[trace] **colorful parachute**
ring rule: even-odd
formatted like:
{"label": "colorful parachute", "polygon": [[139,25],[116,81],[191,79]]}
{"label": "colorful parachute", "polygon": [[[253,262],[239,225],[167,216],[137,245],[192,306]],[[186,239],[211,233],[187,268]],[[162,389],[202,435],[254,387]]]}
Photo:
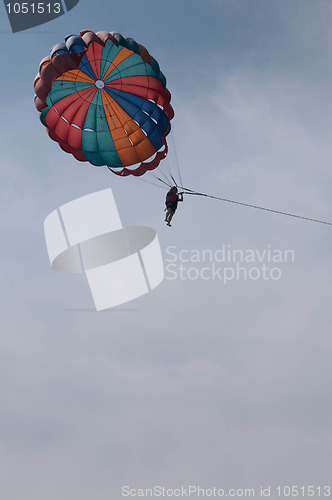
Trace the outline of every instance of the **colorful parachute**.
{"label": "colorful parachute", "polygon": [[89,30],[80,31],[80,36],[72,35],[66,37],[65,42],[54,46],[51,51],[51,55],[41,61],[39,71],[34,83],[35,91],[35,105],[40,114],[40,118],[51,138],[59,143],[60,147],[80,161],[87,161],[96,166],[106,165],[115,173],[122,175],[142,175],[148,170],[155,169],[168,152],[166,138],[171,128],[170,121],[175,114],[170,104],[171,96],[166,87],[166,80],[157,62],[144,47],[131,38],[124,37],[116,32],[109,33],[104,31],[96,33]]}

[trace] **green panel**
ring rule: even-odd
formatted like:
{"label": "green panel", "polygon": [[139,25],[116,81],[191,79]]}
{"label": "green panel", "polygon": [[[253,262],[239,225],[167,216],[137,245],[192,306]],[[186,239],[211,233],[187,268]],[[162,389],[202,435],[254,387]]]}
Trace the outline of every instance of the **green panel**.
{"label": "green panel", "polygon": [[160,68],[158,63],[155,58],[150,55],[150,62],[151,66],[156,74],[159,76],[160,72]]}
{"label": "green panel", "polygon": [[120,46],[125,46],[125,39],[120,33],[116,32],[110,32],[110,33]]}
{"label": "green panel", "polygon": [[[94,165],[107,165],[121,167],[122,164],[116,152],[115,147],[108,125],[104,109],[102,105],[101,91],[97,91],[89,108],[84,123],[82,136],[82,150],[85,157]],[[84,129],[92,129],[93,131],[88,131]]]}
{"label": "green panel", "polygon": [[96,125],[96,113],[97,111],[96,106],[98,93],[97,91],[88,109],[85,119],[83,129],[87,128],[91,129],[95,131],[97,130]]}
{"label": "green panel", "polygon": [[96,107],[95,111],[96,121],[96,131],[108,131],[109,133],[109,129],[106,117],[103,106],[103,103],[100,90],[98,90],[95,95],[93,102]]}
{"label": "green panel", "polygon": [[95,84],[90,82],[69,81],[64,80],[60,81],[54,81],[51,88],[51,92],[60,88],[71,89],[73,90],[71,91],[79,90],[83,90],[87,88],[91,87]]}
{"label": "green panel", "polygon": [[110,40],[108,40],[105,45],[102,51],[101,58],[101,66],[100,70],[101,78],[102,80],[110,64],[114,59],[117,54],[122,50],[122,46],[118,47]]}
{"label": "green panel", "polygon": [[149,64],[142,60],[141,56],[137,55],[138,54],[133,53],[117,65],[117,68],[121,71],[127,68],[133,67],[138,64],[148,65],[151,69],[151,67]]}
{"label": "green panel", "polygon": [[83,153],[86,159],[92,164],[96,166],[104,166],[105,164],[105,163],[98,152],[97,153],[89,152],[83,150]]}
{"label": "green panel", "polygon": [[119,69],[121,73],[121,78],[123,78],[129,76],[151,76],[157,78],[157,77],[150,65],[144,62],[139,63],[141,64],[137,64],[129,68],[125,68],[123,69],[119,67]]}
{"label": "green panel", "polygon": [[89,152],[98,152],[98,147],[97,136],[96,132],[89,131],[83,130],[82,135],[82,150],[85,156]]}
{"label": "green panel", "polygon": [[108,76],[105,80],[105,82],[109,82],[121,78],[135,76],[149,76],[157,78],[157,77],[150,65],[142,61],[139,63],[132,66],[131,65],[125,66],[122,64],[126,61],[122,61],[124,62],[117,66],[118,71],[119,69],[120,74],[112,74]]}
{"label": "green panel", "polygon": [[99,166],[107,165],[111,167],[123,167],[116,152],[101,152],[103,153],[86,151],[84,149],[83,153],[87,160],[94,165]]}
{"label": "green panel", "polygon": [[133,38],[129,37],[124,37],[125,39],[125,44],[126,48],[127,48],[137,54],[140,54],[140,52],[138,44]]}
{"label": "green panel", "polygon": [[45,108],[41,111],[40,116],[40,120],[43,125],[46,126],[45,121],[45,116],[48,111],[49,111],[50,107],[46,107],[48,108]]}
{"label": "green panel", "polygon": [[102,151],[101,154],[104,164],[114,168],[119,167],[123,167],[123,165],[120,160],[118,154],[115,152],[106,152]]}
{"label": "green panel", "polygon": [[160,72],[159,75],[159,79],[165,89],[166,89],[167,83],[167,82],[166,78],[162,72]]}
{"label": "green panel", "polygon": [[52,85],[52,89],[47,96],[47,101],[48,107],[56,103],[60,100],[66,97],[75,93],[79,90],[83,90],[89,88],[91,88],[92,84],[87,84],[79,83],[81,84],[76,84],[70,83],[72,84],[58,85]]}
{"label": "green panel", "polygon": [[[97,127],[98,133],[97,135],[98,149],[103,160],[105,164],[117,166],[122,166],[122,164],[117,153],[111,133],[108,124],[105,112],[103,107],[99,105],[97,120]],[[100,98],[101,101],[101,95]]]}
{"label": "green panel", "polygon": [[109,131],[105,131],[103,132],[98,132],[97,136],[98,150],[101,152],[115,152],[115,146],[111,135]]}

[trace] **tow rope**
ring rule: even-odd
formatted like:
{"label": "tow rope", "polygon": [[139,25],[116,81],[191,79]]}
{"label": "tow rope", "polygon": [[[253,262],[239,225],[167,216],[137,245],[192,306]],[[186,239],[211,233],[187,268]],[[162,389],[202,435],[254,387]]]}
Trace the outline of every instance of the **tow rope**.
{"label": "tow rope", "polygon": [[257,209],[287,216],[300,219],[309,221],[323,224],[332,226],[332,222],[329,222],[311,218],[280,211],[259,206],[241,202],[228,199],[219,197],[212,195],[207,194],[193,191],[193,190],[181,186],[180,189],[184,190],[184,194],[186,194],[206,197],[222,201],[239,205]]}

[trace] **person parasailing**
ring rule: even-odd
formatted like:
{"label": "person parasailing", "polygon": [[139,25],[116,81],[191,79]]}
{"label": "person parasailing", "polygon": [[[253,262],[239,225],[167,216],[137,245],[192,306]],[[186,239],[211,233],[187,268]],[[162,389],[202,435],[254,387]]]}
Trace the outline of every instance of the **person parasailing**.
{"label": "person parasailing", "polygon": [[182,192],[178,194],[178,190],[176,186],[173,186],[168,192],[166,198],[165,204],[167,213],[166,214],[165,221],[169,227],[170,226],[172,225],[170,223],[174,215],[177,208],[178,202],[182,202],[183,200],[183,192]]}

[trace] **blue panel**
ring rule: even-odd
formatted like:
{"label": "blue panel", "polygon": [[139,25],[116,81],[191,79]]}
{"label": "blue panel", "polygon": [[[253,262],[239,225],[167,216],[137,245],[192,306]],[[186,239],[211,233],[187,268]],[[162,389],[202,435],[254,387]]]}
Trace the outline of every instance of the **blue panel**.
{"label": "blue panel", "polygon": [[[169,120],[164,112],[155,104],[141,97],[117,89],[113,89],[106,87],[103,88],[131,118],[136,121],[145,132],[156,150],[158,150],[163,146],[162,137],[168,128],[169,124]],[[150,113],[154,120],[151,120]]]}
{"label": "blue panel", "polygon": [[50,53],[51,53],[51,58],[52,58],[54,54],[67,53],[68,53],[68,50],[65,43],[60,43],[53,46]]}
{"label": "blue panel", "polygon": [[137,43],[133,38],[129,37],[124,37],[125,39],[125,46],[130,50],[131,50],[137,54],[140,54],[139,47]]}
{"label": "blue panel", "polygon": [[85,43],[81,37],[76,35],[71,35],[65,38],[66,46],[70,53],[71,52],[77,53],[81,53],[84,51],[84,47],[87,47]]}
{"label": "blue panel", "polygon": [[92,78],[92,79],[97,80],[97,78],[85,54],[80,62],[79,69]]}
{"label": "blue panel", "polygon": [[132,118],[138,121],[136,116],[138,112],[140,116],[145,117],[145,120],[150,119],[150,115],[156,121],[161,133],[164,133],[169,124],[169,119],[162,109],[154,103],[144,98],[121,90],[104,87],[104,90],[108,92],[111,96],[126,112]]}
{"label": "blue panel", "polygon": [[120,33],[116,32],[110,32],[110,33],[113,37],[118,43],[119,45],[124,46],[125,46],[125,40],[123,36]]}

